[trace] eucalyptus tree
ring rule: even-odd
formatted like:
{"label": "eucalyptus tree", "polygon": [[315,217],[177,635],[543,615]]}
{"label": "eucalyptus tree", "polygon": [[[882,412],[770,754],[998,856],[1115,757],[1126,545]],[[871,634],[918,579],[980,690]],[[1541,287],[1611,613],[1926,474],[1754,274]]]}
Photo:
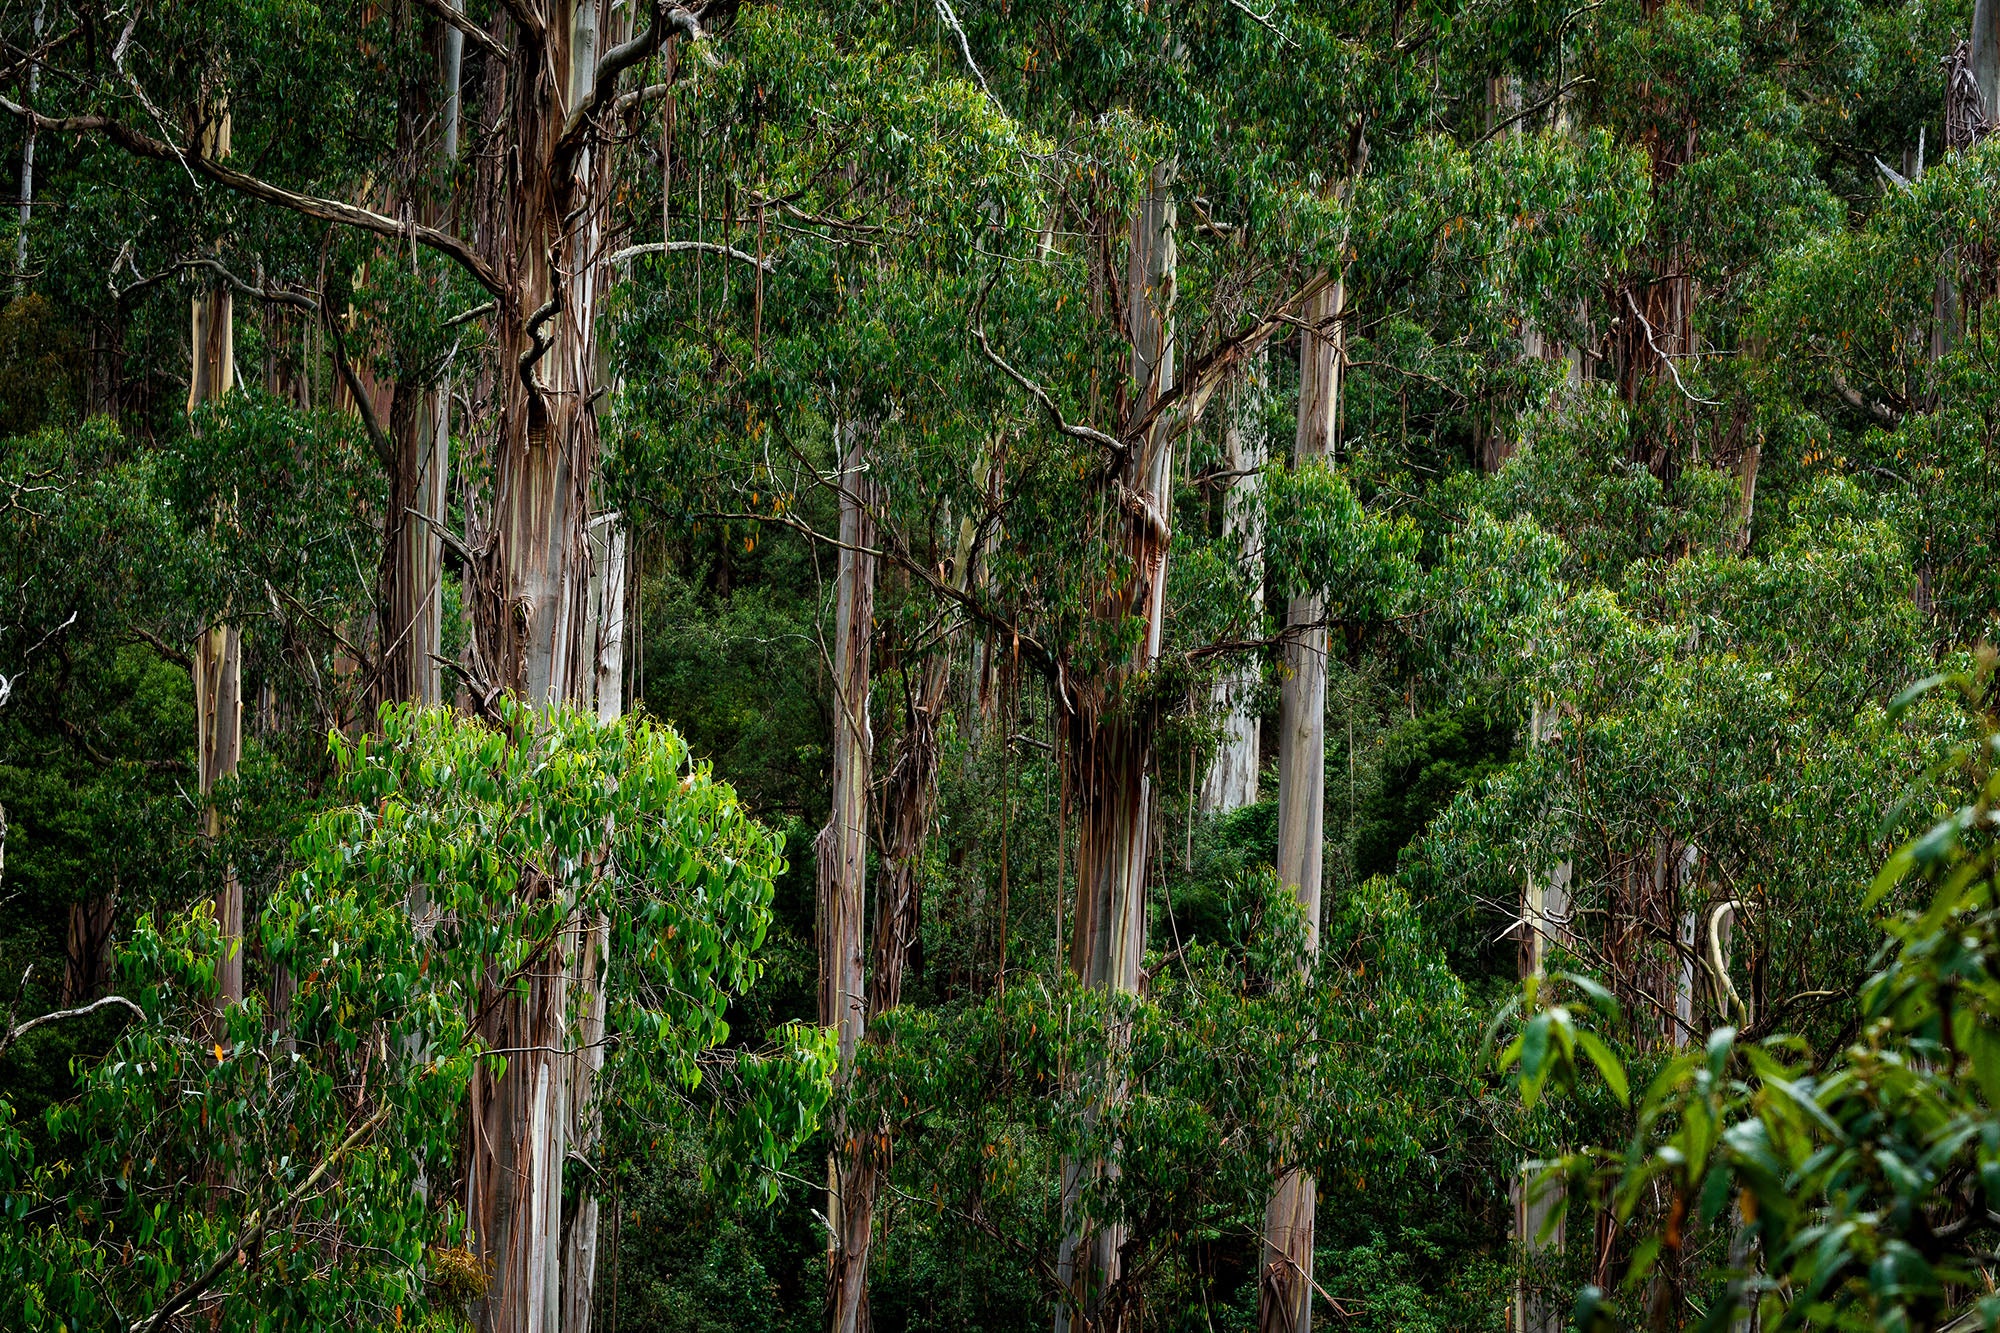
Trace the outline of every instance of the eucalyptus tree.
{"label": "eucalyptus tree", "polygon": [[[464,666],[468,691],[482,709],[508,691],[541,705],[588,699],[595,684],[589,531],[598,453],[598,311],[616,175],[610,139],[623,80],[659,51],[669,32],[691,45],[704,39],[703,10],[658,4],[643,9],[586,3],[503,3],[484,14],[442,6],[390,5],[366,16],[365,44],[424,71],[408,85],[435,89],[438,40],[410,41],[411,33],[454,27],[477,51],[443,101],[473,127],[457,183],[469,198],[461,216],[421,220],[434,205],[414,196],[393,201],[391,214],[367,198],[372,169],[339,151],[355,140],[381,142],[420,120],[396,98],[328,144],[264,94],[366,88],[376,72],[338,16],[323,12],[301,30],[289,17],[252,10],[230,16],[205,6],[113,11],[87,3],[62,8],[48,30],[83,38],[44,41],[44,93],[34,107],[7,98],[6,109],[41,135],[88,143],[183,174],[197,189],[259,213],[273,209],[319,226],[374,239],[384,253],[377,263],[446,264],[459,279],[434,286],[425,319],[437,338],[453,325],[484,319],[489,335],[476,428],[491,475],[464,535],[449,542],[461,562],[472,640]],[[557,1318],[560,1290],[588,1290],[588,1272],[562,1272],[559,1242],[566,1139],[559,1087],[576,1057],[563,996],[588,954],[579,937],[563,939],[560,968],[531,977],[526,997],[498,996],[480,1008],[497,1046],[519,1052],[478,1095],[482,1124],[467,1140],[465,1168],[479,1251],[495,1268],[482,1318],[490,1328],[543,1328]],[[419,381],[398,421],[417,460],[434,447],[436,412],[421,422]],[[213,89],[228,88],[230,119],[247,130],[226,158],[214,133]],[[423,463],[395,457],[373,421],[370,432],[406,492],[422,479]],[[328,57],[319,67],[262,58],[283,42]],[[402,634],[420,619],[415,597],[394,599],[411,618],[380,645],[400,655]],[[405,501],[388,537],[410,543]],[[392,561],[392,569],[418,578],[422,561]]]}

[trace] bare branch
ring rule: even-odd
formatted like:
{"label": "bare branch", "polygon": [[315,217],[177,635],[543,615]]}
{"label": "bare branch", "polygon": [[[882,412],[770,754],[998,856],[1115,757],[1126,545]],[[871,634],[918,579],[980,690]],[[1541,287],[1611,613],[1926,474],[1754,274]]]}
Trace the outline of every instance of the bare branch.
{"label": "bare branch", "polygon": [[760,267],[766,272],[775,272],[776,258],[760,259],[755,255],[724,244],[703,241],[679,240],[640,244],[623,248],[609,255],[604,262],[608,264],[618,264],[641,256],[665,253],[697,252],[718,254]]}
{"label": "bare branch", "polygon": [[398,465],[397,453],[382,424],[367,389],[350,362],[336,318],[322,309],[322,322],[327,331],[336,368],[354,400],[373,450],[385,469],[393,475]]}
{"label": "bare branch", "polygon": [[20,1038],[43,1026],[68,1019],[86,1016],[106,1008],[122,1006],[142,1020],[146,1017],[139,1005],[123,996],[107,995],[86,1005],[44,1014],[12,1027],[0,1036],[0,1055],[4,1055]]}
{"label": "bare branch", "polygon": [[100,134],[134,156],[181,163],[189,170],[245,196],[324,221],[342,224],[398,240],[412,239],[453,259],[489,293],[505,299],[510,289],[501,277],[463,238],[424,225],[403,221],[348,202],[298,193],[250,175],[198,153],[184,155],[175,147],[110,117],[97,115],[49,117],[0,95],[0,110],[29,122],[40,130],[69,134]]}
{"label": "bare branch", "polygon": [[1106,449],[1117,460],[1121,461],[1130,453],[1124,441],[1091,427],[1068,422],[1048,391],[1013,367],[993,349],[983,326],[983,308],[986,298],[998,276],[997,271],[994,278],[989,280],[974,308],[971,332],[987,358],[1030,395],[1043,409],[1059,433]]}
{"label": "bare branch", "polygon": [[691,44],[706,36],[696,14],[677,5],[670,8],[655,0],[652,6],[652,20],[645,31],[605,53],[598,63],[591,89],[569,115],[551,155],[553,178],[566,182],[594,118],[613,98],[618,80],[626,70],[655,53],[669,31],[683,34]]}
{"label": "bare branch", "polygon": [[1829,366],[1829,374],[1832,385],[1844,403],[1856,411],[1867,416],[1886,429],[1894,430],[1901,425],[1901,417],[1887,406],[1866,398],[1849,384],[1838,366]]}
{"label": "bare branch", "polygon": [[461,11],[441,0],[416,0],[419,5],[449,26],[458,30],[475,45],[503,61],[508,59],[509,53],[494,37]]}

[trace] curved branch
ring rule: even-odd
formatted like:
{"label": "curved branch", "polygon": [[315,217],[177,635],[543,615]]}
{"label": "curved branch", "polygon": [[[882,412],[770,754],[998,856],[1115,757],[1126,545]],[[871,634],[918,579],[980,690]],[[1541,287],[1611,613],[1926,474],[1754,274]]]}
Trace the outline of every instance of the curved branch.
{"label": "curved branch", "polygon": [[670,31],[684,35],[692,44],[706,36],[696,14],[677,5],[670,8],[654,0],[651,22],[645,31],[605,53],[599,60],[591,89],[568,117],[551,155],[552,177],[560,184],[566,184],[596,115],[614,99],[616,84],[625,71],[655,53]]}
{"label": "curved branch", "polygon": [[1032,397],[1044,409],[1058,433],[1105,448],[1120,465],[1129,455],[1129,449],[1124,441],[1092,427],[1068,422],[1048,391],[1016,369],[993,349],[983,326],[983,305],[994,281],[989,280],[974,308],[971,332],[987,358]]}
{"label": "curved branch", "polygon": [[107,116],[92,115],[61,117],[46,116],[0,95],[0,110],[27,121],[40,131],[102,135],[133,156],[181,164],[190,171],[245,196],[323,221],[341,224],[398,240],[412,239],[455,260],[488,293],[504,299],[509,289],[501,277],[463,238],[421,224],[409,223],[347,202],[298,193],[253,176],[198,153],[184,154],[169,144]]}
{"label": "curved branch", "polygon": [[1866,398],[1849,384],[1838,366],[1829,366],[1829,373],[1832,385],[1842,401],[1854,410],[1867,416],[1886,429],[1894,430],[1901,425],[1901,417],[1891,409],[1880,403]]}
{"label": "curved branch", "polygon": [[108,995],[86,1005],[42,1015],[12,1027],[0,1035],[0,1055],[4,1055],[16,1041],[37,1028],[66,1019],[85,1016],[109,1007],[122,1006],[143,1020],[145,1016],[139,1005],[123,996]]}
{"label": "curved branch", "polygon": [[464,13],[442,0],[417,0],[418,5],[449,26],[456,29],[475,45],[503,61],[508,59],[508,52],[494,37]]}
{"label": "curved branch", "polygon": [[647,255],[666,253],[696,252],[718,254],[760,267],[767,273],[775,271],[777,261],[773,258],[760,259],[755,255],[721,243],[687,240],[678,240],[640,244],[626,247],[610,254],[604,261],[609,266]]}

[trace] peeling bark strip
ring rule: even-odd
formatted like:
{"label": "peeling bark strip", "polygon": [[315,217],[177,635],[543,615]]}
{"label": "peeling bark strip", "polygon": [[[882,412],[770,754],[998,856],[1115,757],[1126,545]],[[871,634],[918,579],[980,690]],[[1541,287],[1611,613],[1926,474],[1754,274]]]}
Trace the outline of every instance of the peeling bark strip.
{"label": "peeling bark strip", "polygon": [[[1138,992],[1145,939],[1150,772],[1157,724],[1131,697],[1157,660],[1163,627],[1169,531],[1164,517],[1172,476],[1172,431],[1155,409],[1175,383],[1176,210],[1171,162],[1154,167],[1148,193],[1130,219],[1126,321],[1132,344],[1130,422],[1149,422],[1131,450],[1121,455],[1115,491],[1123,500],[1110,519],[1120,527],[1132,576],[1102,598],[1095,614],[1114,625],[1135,614],[1145,617],[1146,634],[1100,697],[1077,697],[1065,718],[1068,778],[1078,814],[1077,895],[1070,949],[1071,968],[1091,988],[1126,994]],[[1062,1200],[1066,1231],[1058,1256],[1058,1280],[1067,1293],[1056,1314],[1056,1333],[1109,1333],[1122,1327],[1125,1315],[1119,1286],[1124,1227],[1083,1217],[1081,1203],[1086,1180],[1118,1173],[1113,1161],[1063,1163]]]}
{"label": "peeling bark strip", "polygon": [[[854,1055],[866,1022],[862,942],[872,738],[869,715],[876,560],[872,553],[876,538],[867,473],[866,430],[846,422],[840,486],[840,552],[836,591],[836,631],[832,654],[834,702],[832,805],[829,820],[815,841],[819,930],[819,1020],[836,1034],[839,1056],[836,1081],[844,1088],[853,1075]],[[833,1148],[828,1161],[828,1325],[842,1333],[859,1333],[867,1327],[865,1276],[874,1187],[873,1161],[842,1113],[837,1112],[831,1124]]]}
{"label": "peeling bark strip", "polygon": [[[1328,642],[1322,598],[1302,595],[1289,601],[1280,702],[1279,807],[1277,869],[1281,881],[1293,888],[1305,917],[1308,951],[1317,954],[1324,845],[1325,710]],[[1267,1208],[1259,1283],[1259,1333],[1303,1333],[1310,1328],[1316,1181],[1297,1167],[1282,1168]],[[1344,285],[1336,281],[1321,288],[1308,306],[1307,323],[1319,331],[1302,334],[1300,395],[1293,458],[1295,468],[1330,456],[1338,426],[1344,350]]]}

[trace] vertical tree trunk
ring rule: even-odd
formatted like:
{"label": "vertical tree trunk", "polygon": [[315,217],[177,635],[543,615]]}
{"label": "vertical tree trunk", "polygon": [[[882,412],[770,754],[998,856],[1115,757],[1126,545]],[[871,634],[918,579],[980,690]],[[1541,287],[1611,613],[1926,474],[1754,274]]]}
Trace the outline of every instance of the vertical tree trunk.
{"label": "vertical tree trunk", "polygon": [[[587,1157],[597,1146],[603,1117],[593,1095],[603,1062],[606,1004],[603,982],[608,966],[610,921],[602,915],[579,925],[575,965],[579,1018],[568,1074],[567,1133],[573,1155]],[[593,525],[591,546],[595,571],[592,594],[596,672],[593,690],[598,721],[613,725],[623,716],[622,663],[625,628],[626,534],[618,515],[607,515]],[[588,1333],[594,1297],[601,1206],[595,1190],[579,1189],[572,1214],[563,1219],[560,1283],[561,1320],[552,1327],[564,1333]]]}
{"label": "vertical tree trunk", "polygon": [[[836,1079],[844,1091],[866,1020],[863,966],[863,923],[872,738],[869,715],[875,561],[870,551],[876,540],[866,469],[865,431],[849,423],[842,467],[835,637],[832,655],[834,702],[832,805],[829,821],[815,840],[819,926],[820,1022],[836,1032],[839,1060]],[[831,1126],[833,1145],[828,1164],[828,1325],[839,1333],[857,1333],[867,1327],[865,1275],[872,1205],[872,1174],[854,1130],[838,1112]]]}
{"label": "vertical tree trunk", "polygon": [[[1304,914],[1309,952],[1317,953],[1324,841],[1325,715],[1328,639],[1322,599],[1303,595],[1289,602],[1280,703],[1280,772],[1277,869],[1281,880],[1293,888]],[[1310,1328],[1316,1189],[1314,1178],[1294,1166],[1281,1171],[1266,1211],[1259,1294],[1259,1333],[1301,1333]],[[1316,331],[1302,334],[1300,394],[1293,460],[1295,468],[1329,457],[1335,441],[1342,379],[1344,283],[1332,283],[1313,298],[1306,315]]]}
{"label": "vertical tree trunk", "polygon": [[[451,407],[449,365],[439,365],[426,379],[401,379],[393,387],[388,427],[395,460],[390,482],[379,602],[381,657],[373,693],[376,702],[404,701],[433,706],[441,701],[443,547],[440,530],[445,522],[449,487]],[[439,21],[429,29],[437,79],[406,89],[406,107],[399,130],[400,157],[420,164],[418,177],[406,183],[406,206],[430,226],[443,222],[450,188],[440,183],[456,165],[462,32]]]}
{"label": "vertical tree trunk", "polygon": [[[14,272],[14,281],[17,294],[26,290],[29,235],[34,187],[34,166],[37,137],[36,123],[30,119],[26,125],[20,162],[20,194]],[[39,60],[31,53],[26,73],[25,104],[33,108],[39,85]],[[32,34],[35,50],[38,54],[46,22],[47,0],[39,0],[32,23]]]}
{"label": "vertical tree trunk", "polygon": [[[538,707],[587,704],[596,679],[597,644],[591,628],[590,494],[597,468],[598,268],[610,202],[608,155],[563,133],[569,116],[593,81],[604,0],[525,7],[547,15],[540,33],[523,32],[508,18],[497,29],[516,48],[511,62],[488,61],[485,103],[494,117],[481,131],[498,142],[481,152],[471,193],[483,255],[510,285],[496,312],[492,500],[474,530],[465,588],[474,632],[468,665],[482,707],[504,690]],[[500,1079],[477,1078],[466,1155],[466,1197],[478,1253],[492,1273],[480,1320],[483,1333],[556,1333],[571,1293],[587,1308],[587,1264],[564,1265],[563,1177],[577,1116],[589,1116],[595,1069],[581,1058],[603,963],[595,922],[569,922],[559,964],[531,981],[524,998],[493,999],[484,1036],[496,1048],[516,1051]],[[590,1189],[577,1189],[579,1219]]]}
{"label": "vertical tree trunk", "polygon": [[[1570,895],[1571,864],[1564,860],[1545,875],[1530,871],[1524,883],[1519,970],[1522,977],[1542,973],[1548,945],[1567,940],[1571,922]],[[1550,1219],[1556,1216],[1565,1196],[1558,1184],[1537,1191],[1532,1175],[1524,1167],[1517,1171],[1510,1188],[1513,1205],[1512,1229],[1518,1256],[1525,1265],[1535,1262],[1539,1256],[1560,1252],[1566,1242],[1561,1221],[1544,1237]],[[1516,1333],[1561,1333],[1565,1325],[1563,1302],[1545,1290],[1525,1272],[1516,1282],[1512,1326]],[[1556,715],[1537,701],[1530,717],[1529,744],[1536,747],[1552,736]]]}
{"label": "vertical tree trunk", "polygon": [[[204,832],[212,842],[221,840],[224,820],[212,800],[216,785],[236,776],[241,754],[241,641],[239,628],[215,623],[199,634],[192,667],[196,704],[198,788],[204,803]],[[230,289],[217,282],[197,293],[192,302],[191,323],[192,362],[188,411],[223,398],[234,384],[233,307]],[[223,941],[218,970],[218,1001],[225,1006],[243,999],[242,947],[244,932],[242,888],[233,866],[224,864],[222,885],[213,905]],[[230,118],[224,109],[204,132],[211,155],[226,158],[230,147]]]}
{"label": "vertical tree trunk", "polygon": [[[1146,925],[1146,869],[1154,722],[1132,698],[1134,686],[1157,661],[1163,629],[1173,448],[1167,430],[1156,424],[1133,451],[1120,480],[1121,499],[1114,518],[1132,569],[1130,580],[1104,597],[1097,614],[1114,624],[1142,615],[1147,629],[1125,665],[1073,707],[1066,719],[1071,788],[1078,814],[1077,894],[1070,951],[1072,971],[1091,988],[1129,994],[1138,991]],[[1147,195],[1131,219],[1126,293],[1132,349],[1129,420],[1145,415],[1175,381],[1174,309],[1177,269],[1172,163],[1155,166]],[[1117,1173],[1116,1161],[1068,1162],[1063,1165],[1062,1198],[1067,1231],[1058,1254],[1058,1279],[1067,1293],[1056,1314],[1056,1333],[1113,1333],[1123,1324],[1122,1306],[1112,1289],[1119,1279],[1124,1227],[1083,1217],[1080,1204],[1086,1178]]]}
{"label": "vertical tree trunk", "polygon": [[[1263,544],[1262,469],[1268,458],[1268,443],[1262,421],[1266,380],[1266,359],[1260,352],[1233,389],[1223,448],[1232,477],[1224,502],[1224,536],[1241,541],[1255,604],[1260,614],[1263,606]],[[1202,809],[1220,814],[1256,802],[1261,758],[1259,750],[1259,720],[1254,710],[1255,693],[1262,677],[1259,664],[1253,660],[1231,667],[1214,685],[1214,701],[1224,716],[1224,735],[1202,788]]]}

